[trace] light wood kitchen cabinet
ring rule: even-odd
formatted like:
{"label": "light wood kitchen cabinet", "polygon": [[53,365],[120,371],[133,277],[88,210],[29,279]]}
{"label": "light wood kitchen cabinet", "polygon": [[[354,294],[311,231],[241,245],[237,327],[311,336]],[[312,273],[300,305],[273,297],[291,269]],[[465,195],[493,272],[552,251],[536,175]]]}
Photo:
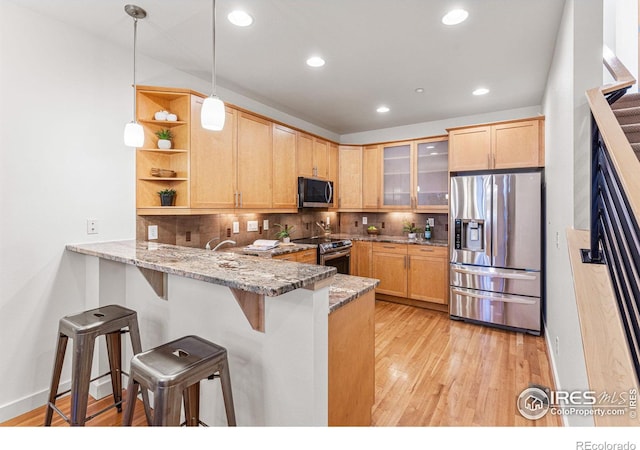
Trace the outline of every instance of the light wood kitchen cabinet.
{"label": "light wood kitchen cabinet", "polygon": [[315,171],[314,178],[328,179],[329,171],[329,142],[324,140],[314,137],[313,148],[313,163]]}
{"label": "light wood kitchen cabinet", "polygon": [[272,150],[273,146],[272,133],[272,122],[254,115],[239,111],[238,118],[238,149],[237,194],[238,198],[237,202],[238,208],[247,209],[270,209],[272,205],[272,169],[273,159]]}
{"label": "light wood kitchen cabinet", "polygon": [[203,99],[192,95],[191,104],[191,116],[199,119],[191,122],[191,208],[233,209],[236,205],[237,143],[237,111],[229,107],[225,107],[226,113],[225,124],[223,130],[215,132],[201,128],[199,120]]}
{"label": "light wood kitchen cabinet", "polygon": [[544,166],[544,118],[533,118],[531,119],[510,121],[484,125],[449,129],[449,172],[495,169],[502,169],[540,167]]}
{"label": "light wood kitchen cabinet", "polygon": [[302,263],[313,264],[317,264],[317,251],[314,247],[313,249],[309,249],[303,250],[296,252],[289,253],[273,256],[273,259],[277,259],[296,262]]}
{"label": "light wood kitchen cabinet", "polygon": [[[191,143],[190,138],[191,110],[191,91],[182,89],[172,89],[157,87],[138,86],[136,91],[137,101],[137,120],[144,130],[144,144],[136,150],[136,206],[138,211],[148,214],[173,214],[190,206],[190,176],[189,163]],[[157,137],[155,133],[162,129],[168,129],[173,133],[172,148],[166,150],[157,148]],[[160,206],[159,190],[170,188],[177,190],[174,206]],[[177,115],[178,121],[155,120],[154,113],[164,110]],[[157,177],[152,175],[152,168],[165,169],[175,172],[175,177]]]}
{"label": "light wood kitchen cabinet", "polygon": [[297,140],[297,157],[298,177],[314,177],[315,168],[314,165],[313,156],[314,144],[312,136],[298,131]]}
{"label": "light wood kitchen cabinet", "polygon": [[380,209],[387,211],[402,210],[409,210],[419,212],[448,212],[448,141],[446,136],[437,136],[427,139],[385,144],[381,146],[382,176]]}
{"label": "light wood kitchen cabinet", "polygon": [[329,171],[329,142],[325,140],[309,135],[305,133],[299,132],[297,142],[297,152],[298,176],[302,177],[328,179]]}
{"label": "light wood kitchen cabinet", "polygon": [[408,269],[408,298],[415,300],[427,301],[433,303],[448,304],[449,289],[448,272],[448,249],[445,247],[425,246],[419,245],[408,245],[408,256],[409,260]]}
{"label": "light wood kitchen cabinet", "polygon": [[398,297],[407,297],[407,244],[399,244],[372,242],[372,278],[380,279],[380,283],[376,290],[377,293],[385,294]]}
{"label": "light wood kitchen cabinet", "polygon": [[351,256],[350,275],[372,278],[371,272],[372,260],[372,243],[368,241],[362,241],[354,240],[352,243]]}
{"label": "light wood kitchen cabinet", "polygon": [[297,138],[296,131],[287,127],[277,124],[273,124],[273,180],[272,207],[275,209],[288,209],[297,210],[296,140]]}
{"label": "light wood kitchen cabinet", "polygon": [[372,146],[364,146],[362,152],[362,208],[366,210],[376,210],[380,205],[380,187],[381,183],[380,170],[380,148],[377,144]]}
{"label": "light wood kitchen cabinet", "polygon": [[337,144],[331,143],[329,145],[329,172],[328,179],[333,182],[333,207],[329,208],[330,211],[337,211],[338,209],[340,195],[339,176],[339,149]]}
{"label": "light wood kitchen cabinet", "polygon": [[[448,248],[425,245],[401,244],[378,242],[373,242],[371,252],[371,273],[370,277],[379,279],[380,283],[375,292],[386,295],[385,299],[420,306],[427,306],[424,302],[447,305],[449,296],[448,267]],[[363,264],[359,258],[356,266]]]}
{"label": "light wood kitchen cabinet", "polygon": [[346,211],[353,210],[358,211],[362,209],[362,146],[339,146],[339,187],[338,208],[342,211]]}
{"label": "light wood kitchen cabinet", "polygon": [[371,426],[372,409],[375,399],[375,296],[373,291],[369,291],[330,314],[328,318],[328,426]]}

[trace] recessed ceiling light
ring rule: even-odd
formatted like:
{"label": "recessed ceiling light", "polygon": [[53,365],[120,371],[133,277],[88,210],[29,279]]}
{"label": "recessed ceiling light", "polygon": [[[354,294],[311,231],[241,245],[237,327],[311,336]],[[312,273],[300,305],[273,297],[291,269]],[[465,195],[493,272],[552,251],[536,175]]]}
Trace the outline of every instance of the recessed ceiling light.
{"label": "recessed ceiling light", "polygon": [[376,111],[379,113],[385,113],[390,111],[391,110],[387,107],[385,106],[381,106],[376,109]]}
{"label": "recessed ceiling light", "polygon": [[466,20],[468,16],[468,11],[461,9],[456,9],[447,13],[442,19],[442,23],[446,25],[456,25]]}
{"label": "recessed ceiling light", "polygon": [[485,88],[479,88],[473,91],[473,95],[479,96],[482,95],[489,93],[489,89]]}
{"label": "recessed ceiling light", "polygon": [[244,27],[251,25],[253,23],[253,19],[251,15],[250,15],[244,11],[240,10],[235,10],[228,14],[228,20],[233,24],[237,26]]}
{"label": "recessed ceiling light", "polygon": [[424,88],[416,88],[415,91],[417,93],[422,93],[424,92]]}
{"label": "recessed ceiling light", "polygon": [[325,62],[325,60],[318,56],[314,56],[307,59],[306,64],[311,67],[320,67],[324,66]]}

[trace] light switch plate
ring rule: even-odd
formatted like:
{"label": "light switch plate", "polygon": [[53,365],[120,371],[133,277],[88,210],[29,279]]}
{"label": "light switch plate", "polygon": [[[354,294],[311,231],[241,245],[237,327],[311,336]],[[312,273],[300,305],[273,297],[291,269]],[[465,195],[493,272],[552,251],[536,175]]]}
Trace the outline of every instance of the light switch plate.
{"label": "light switch plate", "polygon": [[428,222],[430,226],[430,227],[434,227],[434,218],[428,218]]}
{"label": "light switch plate", "polygon": [[367,219],[368,221],[367,217],[362,217],[362,223],[363,225],[367,225],[368,222]]}
{"label": "light switch plate", "polygon": [[149,225],[148,228],[148,239],[150,240],[154,240],[158,239],[158,226],[156,225]]}
{"label": "light switch plate", "polygon": [[232,229],[232,231],[234,234],[238,234],[240,231],[239,222],[233,222]]}
{"label": "light switch plate", "polygon": [[264,221],[263,219],[263,230],[265,231],[269,230],[269,220],[265,219]]}
{"label": "light switch plate", "polygon": [[247,221],[247,231],[250,232],[257,232],[258,230],[258,221],[256,220],[252,221]]}

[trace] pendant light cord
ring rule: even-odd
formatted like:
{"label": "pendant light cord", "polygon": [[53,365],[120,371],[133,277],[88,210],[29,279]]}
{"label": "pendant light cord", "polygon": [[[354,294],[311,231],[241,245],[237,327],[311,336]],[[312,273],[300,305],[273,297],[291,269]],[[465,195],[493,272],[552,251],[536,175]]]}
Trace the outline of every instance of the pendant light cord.
{"label": "pendant light cord", "polygon": [[138,19],[134,18],[134,34],[133,57],[133,89],[134,93],[133,110],[133,122],[137,124],[137,119],[136,115],[137,111],[137,103],[136,80],[136,54],[137,32],[137,23]]}
{"label": "pendant light cord", "polygon": [[216,46],[216,1],[212,0],[212,96],[216,96],[216,50],[215,52]]}

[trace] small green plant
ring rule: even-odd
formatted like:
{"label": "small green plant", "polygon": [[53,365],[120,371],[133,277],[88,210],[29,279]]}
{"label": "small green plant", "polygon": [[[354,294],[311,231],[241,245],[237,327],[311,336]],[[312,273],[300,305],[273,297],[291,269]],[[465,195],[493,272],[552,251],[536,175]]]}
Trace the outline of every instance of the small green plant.
{"label": "small green plant", "polygon": [[162,196],[174,195],[176,194],[176,190],[171,188],[165,188],[165,189],[158,191],[158,194]]}
{"label": "small green plant", "polygon": [[169,140],[173,139],[173,133],[168,129],[161,129],[155,133],[158,138],[161,139],[165,140]]}
{"label": "small green plant", "polygon": [[417,233],[419,229],[413,224],[407,221],[403,222],[403,232],[412,233]]}
{"label": "small green plant", "polygon": [[276,233],[276,237],[279,239],[290,237],[294,230],[296,230],[294,226],[289,227],[289,226],[285,224],[284,226],[280,224],[274,224],[274,226],[276,226],[280,228],[280,229],[281,230]]}

